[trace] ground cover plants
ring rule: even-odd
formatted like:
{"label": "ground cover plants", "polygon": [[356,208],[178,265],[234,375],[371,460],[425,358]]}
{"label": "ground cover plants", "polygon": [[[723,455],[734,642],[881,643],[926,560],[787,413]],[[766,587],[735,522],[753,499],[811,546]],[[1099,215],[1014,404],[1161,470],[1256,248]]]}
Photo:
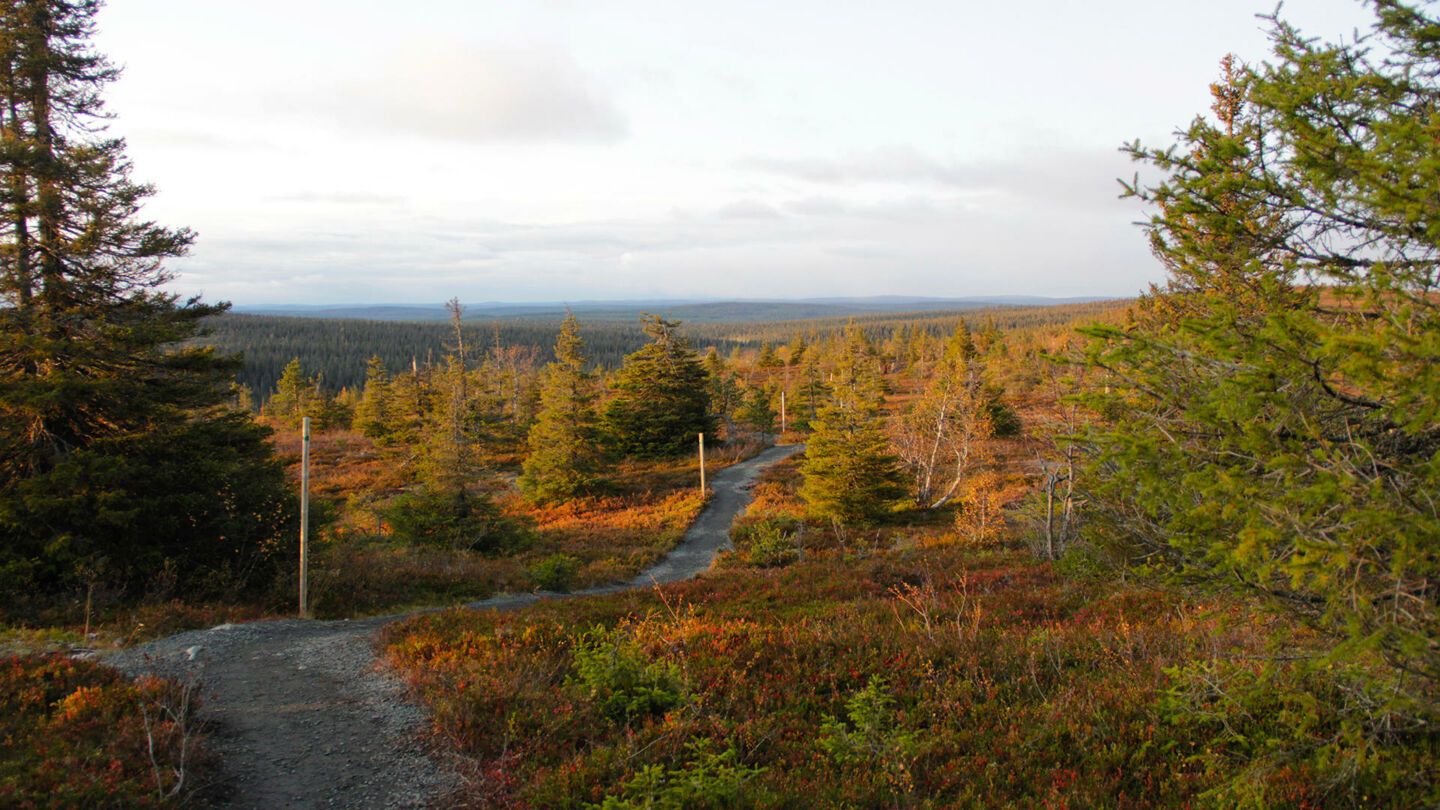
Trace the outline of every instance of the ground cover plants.
{"label": "ground cover plants", "polygon": [[[967,544],[942,520],[852,533],[803,522],[793,491],[796,462],[772,471],[757,488],[757,505],[736,530],[738,549],[702,579],[632,594],[544,604],[514,615],[459,611],[421,617],[388,628],[385,647],[435,712],[435,729],[469,757],[473,779],[466,795],[451,798],[470,807],[616,807],[1289,806],[1420,806],[1435,797],[1439,751],[1426,738],[1345,740],[1347,714],[1362,709],[1367,659],[1351,659],[1323,679],[1293,662],[1318,654],[1319,644],[1274,615],[1227,598],[1186,596],[1088,574],[1081,562],[1050,563],[1003,543]],[[756,540],[773,544],[778,536],[794,554],[757,553]]]}
{"label": "ground cover plants", "polygon": [[165,807],[190,797],[206,764],[198,746],[190,692],[180,686],[151,679],[135,683],[98,664],[59,656],[12,656],[0,660],[0,784],[0,806],[12,808]]}

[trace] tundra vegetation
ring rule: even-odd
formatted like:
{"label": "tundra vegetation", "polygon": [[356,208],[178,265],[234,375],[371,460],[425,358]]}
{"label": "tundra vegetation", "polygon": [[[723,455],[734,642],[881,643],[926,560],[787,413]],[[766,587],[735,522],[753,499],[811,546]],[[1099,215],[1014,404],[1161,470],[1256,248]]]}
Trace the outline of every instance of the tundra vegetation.
{"label": "tundra vegetation", "polygon": [[[1147,234],[1169,278],[1133,302],[765,323],[519,321],[476,326],[452,300],[448,326],[236,317],[160,294],[161,259],[181,253],[191,237],[134,220],[146,187],[130,184],[121,143],[51,133],[43,93],[56,92],[67,122],[98,111],[98,89],[114,72],[85,45],[94,2],[13,3],[5,19],[3,266],[0,510],[3,642],[10,648],[61,650],[131,641],[185,627],[291,610],[299,420],[312,418],[316,549],[310,601],[321,618],[361,616],[533,589],[561,591],[629,579],[672,549],[704,504],[692,443],[704,431],[717,468],[776,440],[807,442],[807,451],[767,472],[715,569],[695,581],[500,614],[459,610],[411,618],[384,631],[384,656],[408,676],[471,777],[449,803],[473,807],[1434,806],[1440,803],[1436,616],[1440,434],[1437,347],[1438,22],[1422,8],[1374,0],[1375,26],[1361,41],[1328,45],[1274,20],[1270,63],[1222,62],[1212,108],[1163,147],[1126,147],[1165,178],[1129,191],[1151,205]],[[54,656],[22,655],[4,661],[0,798],[18,806],[184,803],[197,751],[185,692]],[[247,347],[246,386],[225,387],[238,365],[213,348]],[[103,224],[116,229],[98,242],[80,232]]]}

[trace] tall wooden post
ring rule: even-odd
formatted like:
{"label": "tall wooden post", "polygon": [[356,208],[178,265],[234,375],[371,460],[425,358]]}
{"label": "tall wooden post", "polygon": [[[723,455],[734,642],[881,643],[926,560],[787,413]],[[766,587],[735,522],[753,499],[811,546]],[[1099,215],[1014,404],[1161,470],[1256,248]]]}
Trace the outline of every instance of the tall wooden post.
{"label": "tall wooden post", "polygon": [[702,497],[706,491],[705,451],[704,436],[703,432],[698,434],[700,467],[700,489]]}
{"label": "tall wooden post", "polygon": [[301,617],[309,619],[308,592],[309,520],[309,465],[311,430],[309,417],[304,417],[302,421],[301,495],[300,561],[299,582],[299,609]]}
{"label": "tall wooden post", "polygon": [[781,434],[784,434],[787,428],[786,390],[782,389],[780,393],[781,401]]}

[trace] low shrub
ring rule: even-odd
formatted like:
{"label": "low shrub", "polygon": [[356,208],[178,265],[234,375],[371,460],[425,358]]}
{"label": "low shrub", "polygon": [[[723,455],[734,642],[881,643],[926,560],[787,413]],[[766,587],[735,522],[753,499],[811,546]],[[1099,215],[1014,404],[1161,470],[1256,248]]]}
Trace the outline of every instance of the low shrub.
{"label": "low shrub", "polygon": [[173,806],[188,797],[199,781],[195,774],[206,765],[197,736],[190,690],[175,684],[148,678],[132,684],[114,671],[94,663],[57,656],[13,656],[0,661],[0,775],[0,806],[22,808],[120,807],[153,808]]}
{"label": "low shrub", "polygon": [[531,564],[526,570],[536,590],[565,593],[570,591],[581,564],[579,560],[569,555],[556,552]]}
{"label": "low shrub", "polygon": [[628,637],[623,629],[609,630],[596,625],[579,639],[574,650],[575,677],[573,683],[584,697],[597,705],[603,715],[616,722],[627,726],[648,717],[664,713],[681,704],[687,696],[683,677],[676,664],[651,658],[634,639]]}
{"label": "low shrub", "polygon": [[754,778],[768,769],[748,767],[738,762],[738,755],[733,746],[717,753],[713,751],[709,740],[700,739],[686,743],[691,756],[684,764],[673,768],[657,764],[644,767],[624,785],[620,796],[609,796],[601,803],[586,804],[587,810],[733,810],[758,806],[760,798],[746,788]]}
{"label": "low shrub", "polygon": [[804,526],[798,519],[788,516],[773,516],[767,515],[754,520],[737,523],[731,533],[732,543],[745,554],[749,564],[760,567],[777,567],[786,565],[798,559],[800,555],[799,538]]}

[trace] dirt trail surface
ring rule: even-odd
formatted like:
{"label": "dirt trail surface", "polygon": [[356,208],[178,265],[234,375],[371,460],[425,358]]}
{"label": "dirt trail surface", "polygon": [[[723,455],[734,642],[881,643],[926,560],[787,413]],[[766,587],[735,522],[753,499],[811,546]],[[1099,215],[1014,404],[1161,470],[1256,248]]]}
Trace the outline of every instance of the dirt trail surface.
{"label": "dirt trail surface", "polygon": [[[408,699],[404,684],[377,663],[374,640],[380,628],[401,615],[355,621],[322,622],[293,619],[230,625],[183,633],[110,655],[105,662],[131,675],[154,674],[194,684],[202,701],[202,718],[209,728],[208,747],[221,761],[225,780],[211,791],[216,805],[247,810],[278,810],[282,808],[420,808],[457,786],[457,773],[423,743],[427,714]],[[569,594],[527,594],[498,597],[466,605],[472,609],[515,610],[547,598],[574,598],[672,582],[692,577],[709,567],[717,551],[727,546],[730,523],[751,501],[749,489],[761,471],[801,449],[799,445],[773,447],[755,457],[722,470],[710,480],[713,499],[668,558],[630,582]]]}

